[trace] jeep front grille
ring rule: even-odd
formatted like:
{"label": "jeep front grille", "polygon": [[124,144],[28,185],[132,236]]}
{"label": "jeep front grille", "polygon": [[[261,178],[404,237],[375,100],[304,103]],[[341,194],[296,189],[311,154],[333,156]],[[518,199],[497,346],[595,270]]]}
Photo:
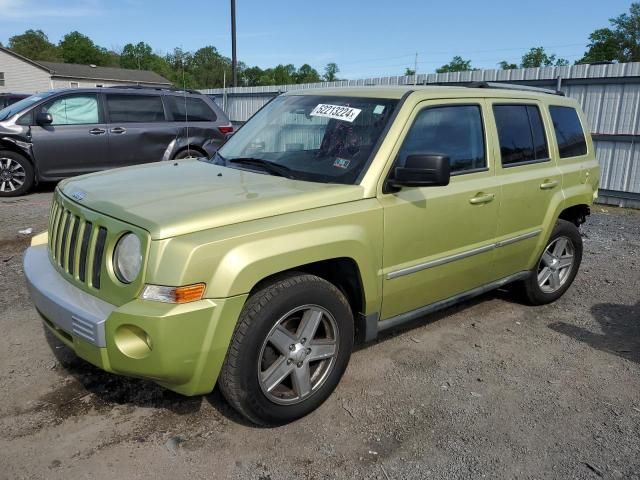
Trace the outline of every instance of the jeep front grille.
{"label": "jeep front grille", "polygon": [[97,226],[66,209],[58,200],[54,199],[52,205],[49,223],[49,248],[52,260],[56,264],[66,273],[93,288],[100,289],[102,264],[103,264],[107,234],[107,229],[101,226]]}

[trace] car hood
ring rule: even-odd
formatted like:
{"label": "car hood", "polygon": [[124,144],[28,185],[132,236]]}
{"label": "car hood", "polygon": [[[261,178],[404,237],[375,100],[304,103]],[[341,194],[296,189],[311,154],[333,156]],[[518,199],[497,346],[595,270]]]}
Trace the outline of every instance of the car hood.
{"label": "car hood", "polygon": [[363,198],[363,190],[361,186],[317,183],[293,180],[285,178],[224,167],[197,160],[185,160],[150,164],[111,170],[74,178],[63,182],[60,187],[65,196],[88,208],[147,230],[154,240],[172,237],[197,231],[356,200]]}

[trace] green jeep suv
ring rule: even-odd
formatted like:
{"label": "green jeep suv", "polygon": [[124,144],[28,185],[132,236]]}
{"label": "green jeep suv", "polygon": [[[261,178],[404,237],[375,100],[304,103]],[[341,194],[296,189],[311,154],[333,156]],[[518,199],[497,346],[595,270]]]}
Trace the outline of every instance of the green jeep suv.
{"label": "green jeep suv", "polygon": [[448,87],[371,87],[296,91],[277,97],[257,113],[212,158],[188,159],[129,167],[66,180],[56,188],[48,232],[36,237],[24,257],[24,270],[32,297],[48,329],[81,357],[108,372],[150,379],[183,395],[206,394],[217,385],[233,407],[256,424],[273,425],[286,423],[313,411],[332,393],[346,369],[354,343],[374,340],[379,333],[484,292],[513,282],[533,305],[551,302],[563,295],[576,276],[583,252],[579,230],[597,193],[599,171],[585,118],[575,101],[551,93],[486,85],[482,88]]}

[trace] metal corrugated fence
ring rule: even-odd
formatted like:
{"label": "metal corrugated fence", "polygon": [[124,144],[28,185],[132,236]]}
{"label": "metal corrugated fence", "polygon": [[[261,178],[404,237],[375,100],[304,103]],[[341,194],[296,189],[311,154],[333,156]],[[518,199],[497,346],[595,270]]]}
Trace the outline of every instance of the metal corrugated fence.
{"label": "metal corrugated fence", "polygon": [[285,91],[326,87],[393,85],[457,84],[479,81],[506,82],[553,88],[559,86],[566,95],[578,100],[586,114],[592,130],[598,160],[601,166],[601,181],[600,202],[640,208],[640,62],[619,64],[583,65],[506,70],[483,70],[411,76],[394,76],[309,84],[230,88],[202,90],[202,92],[211,95],[234,122],[244,122],[273,97]]}

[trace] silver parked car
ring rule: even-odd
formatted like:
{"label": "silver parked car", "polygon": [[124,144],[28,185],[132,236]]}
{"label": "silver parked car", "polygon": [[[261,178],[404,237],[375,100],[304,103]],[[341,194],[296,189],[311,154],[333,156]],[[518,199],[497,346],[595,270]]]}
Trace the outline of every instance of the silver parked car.
{"label": "silver parked car", "polygon": [[108,88],[81,88],[55,90],[33,95],[0,110],[0,196],[15,196],[24,194],[38,181],[55,181],[68,177],[105,169],[180,158],[210,156],[219,148],[233,128],[226,115],[208,96],[195,92],[162,88],[126,87]]}

